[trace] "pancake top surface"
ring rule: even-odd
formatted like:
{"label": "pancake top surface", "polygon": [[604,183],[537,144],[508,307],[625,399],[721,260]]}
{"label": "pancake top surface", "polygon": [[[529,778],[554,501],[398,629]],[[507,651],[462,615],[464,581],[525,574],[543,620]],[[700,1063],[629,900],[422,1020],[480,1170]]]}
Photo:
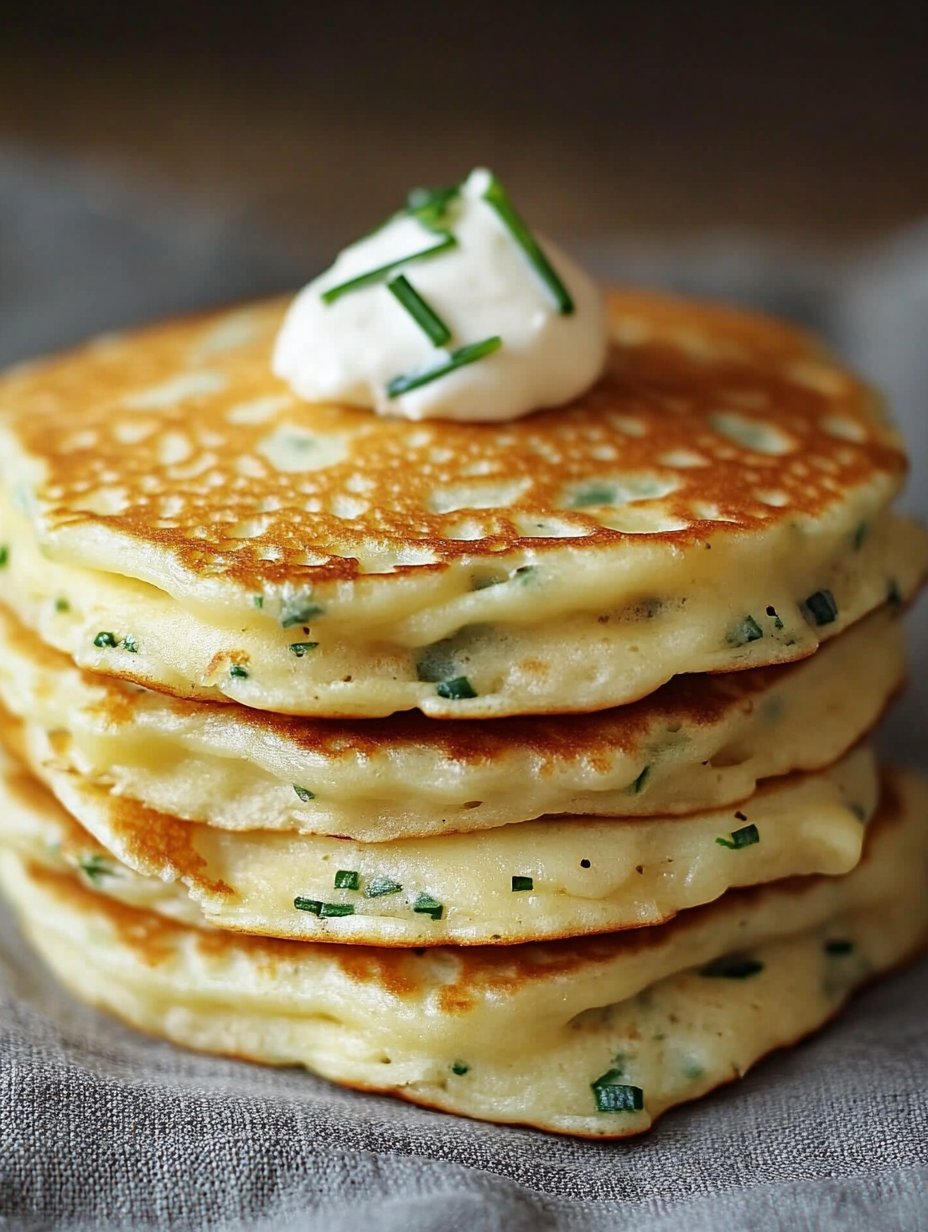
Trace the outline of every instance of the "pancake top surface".
{"label": "pancake top surface", "polygon": [[876,489],[888,500],[904,469],[904,457],[869,388],[836,366],[807,336],[783,324],[733,311],[644,294],[622,293],[610,298],[613,342],[607,374],[590,392],[570,405],[501,425],[393,422],[356,409],[301,403],[270,371],[270,351],[285,305],[273,302],[99,341],[69,356],[15,370],[0,383],[0,447],[7,484],[31,488],[32,510],[47,534],[66,533],[69,552],[101,531],[162,560],[154,573],[226,579],[247,591],[289,583],[323,584],[360,576],[440,570],[474,556],[526,551],[533,558],[565,546],[626,551],[657,536],[671,547],[723,533],[758,533],[796,517],[824,519],[862,489]]}

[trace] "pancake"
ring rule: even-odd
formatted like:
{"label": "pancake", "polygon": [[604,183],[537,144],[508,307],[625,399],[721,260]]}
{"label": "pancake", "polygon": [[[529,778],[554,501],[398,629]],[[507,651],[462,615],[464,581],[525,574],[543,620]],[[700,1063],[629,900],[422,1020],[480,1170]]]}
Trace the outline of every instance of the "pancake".
{"label": "pancake", "polygon": [[859,862],[866,827],[878,804],[879,784],[872,752],[861,748],[827,771],[773,781],[740,807],[677,819],[548,819],[484,832],[370,845],[337,839],[256,832],[230,833],[160,815],[44,763],[29,740],[35,766],[67,814],[20,774],[0,782],[0,838],[30,855],[83,868],[103,893],[180,918],[259,935],[379,946],[501,945],[659,924],[681,911],[714,900],[732,887],[769,882],[797,875],[847,873]]}
{"label": "pancake", "polygon": [[607,373],[591,391],[570,405],[502,425],[399,422],[343,407],[302,403],[270,372],[270,351],[285,306],[278,302],[103,340],[69,356],[14,371],[0,383],[0,524],[5,596],[23,622],[83,667],[190,698],[228,700],[281,713],[374,717],[415,708],[442,719],[597,710],[642,698],[679,673],[733,670],[799,660],[887,600],[911,595],[926,567],[928,543],[921,529],[886,512],[904,477],[905,456],[873,393],[800,332],[769,320],[698,304],[630,292],[610,299],[612,348]]}
{"label": "pancake", "polygon": [[894,610],[882,609],[800,664],[706,677],[678,677],[657,693],[627,707],[588,715],[436,723],[417,713],[367,721],[326,721],[269,715],[242,707],[182,700],[80,670],[29,632],[0,603],[0,703],[28,726],[51,732],[54,762],[159,812],[225,829],[282,830],[343,836],[369,842],[482,830],[553,814],[661,816],[716,808],[748,798],[760,779],[831,765],[871,729],[903,677],[903,632]]}
{"label": "pancake", "polygon": [[64,874],[51,872],[6,851],[0,869],[3,883],[37,949],[72,993],[153,1034],[191,1047],[281,1065],[301,1064],[330,1079],[481,1119],[523,1123],[589,1137],[624,1137],[646,1130],[661,1112],[739,1076],[770,1050],[792,1043],[829,1019],[858,985],[909,957],[924,941],[928,920],[928,797],[913,775],[895,775],[860,868],[843,878],[807,878],[733,894],[664,926],[604,937],[500,949],[434,949],[418,952],[277,942],[198,930],[117,904]]}

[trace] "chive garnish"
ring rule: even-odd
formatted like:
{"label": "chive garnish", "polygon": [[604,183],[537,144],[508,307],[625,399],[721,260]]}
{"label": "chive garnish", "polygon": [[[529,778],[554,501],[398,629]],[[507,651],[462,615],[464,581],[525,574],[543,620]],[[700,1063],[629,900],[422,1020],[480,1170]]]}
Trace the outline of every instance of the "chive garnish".
{"label": "chive garnish", "polygon": [[237,679],[249,679],[249,672],[242,664],[236,663],[232,663],[229,670],[230,677]]}
{"label": "chive garnish", "polygon": [[455,1061],[450,1067],[453,1074],[458,1076],[462,1076],[468,1073],[470,1069],[469,1065],[461,1061]]}
{"label": "chive garnish", "polygon": [[257,594],[252,597],[253,606],[257,609],[261,610],[264,606],[264,596],[261,594]]}
{"label": "chive garnish", "polygon": [[511,886],[512,892],[533,891],[533,879],[531,876],[517,875],[513,875],[511,879]]}
{"label": "chive garnish", "polygon": [[825,942],[825,951],[828,955],[835,956],[842,956],[852,953],[855,947],[852,941],[845,939],[833,939]]}
{"label": "chive garnish", "polygon": [[784,629],[784,623],[774,606],[768,605],[766,608],[766,615],[773,619],[775,629],[780,630]]}
{"label": "chive garnish", "polygon": [[304,787],[293,783],[293,790],[302,803],[306,803],[314,799],[315,799],[315,793]]}
{"label": "chive garnish", "polygon": [[98,854],[93,854],[81,858],[78,862],[78,867],[94,885],[98,885],[103,876],[114,876],[114,871],[110,863],[102,856]]}
{"label": "chive garnish", "polygon": [[450,700],[462,700],[476,698],[478,694],[471,684],[467,677],[462,676],[447,681],[443,681],[437,684],[436,691],[440,697]]}
{"label": "chive garnish", "polygon": [[117,639],[114,633],[109,631],[102,631],[97,634],[93,640],[94,646],[98,648],[115,648],[117,645]]}
{"label": "chive garnish", "polygon": [[862,547],[869,533],[869,524],[863,521],[855,530],[853,538],[853,546],[855,551],[859,551]]}
{"label": "chive garnish", "polygon": [[764,968],[764,964],[758,960],[740,955],[726,955],[711,962],[700,970],[700,975],[709,978],[746,979],[761,972]]}
{"label": "chive garnish", "polygon": [[[284,602],[281,609],[280,622],[282,628],[287,629],[299,625],[308,625],[312,619],[323,614],[325,609],[321,606],[309,600],[304,597]],[[255,606],[263,606],[263,597],[262,604]]]}
{"label": "chive garnish", "polygon": [[449,207],[460,195],[460,185],[454,185],[449,187],[433,189],[420,187],[412,189],[407,196],[406,212],[414,217],[428,229],[439,230],[445,222]]}
{"label": "chive garnish", "polygon": [[603,1112],[631,1112],[642,1111],[644,1104],[642,1088],[616,1081],[622,1076],[622,1070],[612,1069],[599,1077],[591,1085],[597,1110]]}
{"label": "chive garnish", "polygon": [[744,848],[759,843],[759,833],[756,825],[752,823],[732,832],[730,837],[716,837],[716,843],[727,848],[734,850]]}
{"label": "chive garnish", "polygon": [[6,545],[0,545],[0,568],[6,567],[9,562],[10,554],[9,547]]}
{"label": "chive garnish", "polygon": [[388,397],[394,398],[424,386],[479,360],[497,351],[502,345],[502,337],[493,336],[479,342],[463,346],[449,353],[447,360],[427,370],[399,376],[390,381],[387,387]]}
{"label": "chive garnish", "polygon": [[652,767],[648,763],[626,790],[630,794],[640,794],[644,789],[650,777]]}
{"label": "chive garnish", "polygon": [[441,920],[443,915],[444,909],[443,905],[429,895],[421,892],[417,897],[413,905],[413,912],[428,915],[435,921]]}
{"label": "chive garnish", "polygon": [[903,603],[902,594],[896,579],[891,579],[888,584],[886,602],[893,607],[899,607]]}
{"label": "chive garnish", "polygon": [[291,654],[298,658],[302,658],[309,652],[318,647],[318,642],[299,642],[290,644],[289,649]]}
{"label": "chive garnish", "polygon": [[533,235],[519,214],[497,178],[493,175],[483,198],[496,212],[528,259],[535,271],[550,293],[559,312],[563,315],[571,315],[575,309],[574,301]]}
{"label": "chive garnish", "polygon": [[327,290],[322,293],[321,298],[324,303],[330,305],[346,294],[382,281],[396,270],[408,264],[444,253],[456,247],[457,241],[454,236],[447,234],[437,243],[424,250],[401,257]]}
{"label": "chive garnish", "polygon": [[138,654],[139,652],[139,644],[137,640],[134,636],[128,635],[122,640],[121,647],[129,653]]}
{"label": "chive garnish", "polygon": [[71,611],[71,606],[67,598],[62,596],[55,599],[55,610],[59,613],[65,613]]}
{"label": "chive garnish", "polygon": [[402,891],[402,885],[387,876],[381,875],[370,880],[365,890],[365,897],[372,898],[380,897],[394,894]]}
{"label": "chive garnish", "polygon": [[444,346],[451,340],[452,332],[448,326],[419,294],[405,276],[401,274],[387,283],[388,289],[404,308],[436,347]]}
{"label": "chive garnish", "polygon": [[817,626],[822,626],[833,622],[838,614],[838,608],[832,592],[828,590],[820,590],[811,595],[800,605],[804,616],[808,622]]}
{"label": "chive garnish", "polygon": [[728,631],[726,639],[730,646],[743,646],[764,637],[763,630],[751,615],[747,615],[737,624]]}
{"label": "chive garnish", "polygon": [[350,904],[331,903],[300,897],[296,897],[293,904],[296,909],[308,912],[321,918],[342,917],[354,914],[355,910],[354,906]]}
{"label": "chive garnish", "polygon": [[358,872],[353,870],[338,870],[335,875],[334,882],[334,888],[338,889],[359,890],[360,876]]}
{"label": "chive garnish", "polygon": [[616,495],[615,487],[598,486],[592,486],[575,493],[570,502],[570,508],[580,509],[586,507],[612,505],[615,501]]}

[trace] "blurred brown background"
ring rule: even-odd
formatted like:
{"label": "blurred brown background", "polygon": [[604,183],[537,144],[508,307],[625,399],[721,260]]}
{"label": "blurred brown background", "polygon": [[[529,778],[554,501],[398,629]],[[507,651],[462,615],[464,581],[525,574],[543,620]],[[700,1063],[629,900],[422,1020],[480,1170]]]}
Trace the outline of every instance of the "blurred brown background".
{"label": "blurred brown background", "polygon": [[548,230],[593,236],[620,231],[663,235],[734,224],[844,244],[886,233],[928,211],[928,4],[702,3],[481,3],[430,5],[272,0],[249,6],[191,0],[185,4],[41,3],[7,8],[0,44],[0,139],[78,158],[79,162],[197,195],[221,210],[286,234],[338,245],[384,214],[411,183],[451,181],[481,161],[494,166],[536,220]]}

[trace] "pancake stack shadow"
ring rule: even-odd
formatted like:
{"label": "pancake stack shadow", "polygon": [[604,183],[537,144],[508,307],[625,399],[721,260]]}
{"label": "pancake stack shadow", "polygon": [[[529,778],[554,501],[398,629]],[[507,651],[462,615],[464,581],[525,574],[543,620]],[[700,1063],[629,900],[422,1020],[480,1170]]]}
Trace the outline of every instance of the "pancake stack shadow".
{"label": "pancake stack shadow", "polygon": [[284,305],[267,303],[95,343],[70,356],[11,372],[0,384],[0,730],[7,753],[0,788],[0,878],[37,950],[72,993],[179,1044],[272,1064],[300,1064],[329,1079],[469,1116],[600,1138],[641,1133],[668,1107],[699,1097],[830,1019],[858,986],[916,953],[928,932],[928,798],[917,776],[877,766],[867,738],[905,679],[902,615],[928,566],[926,534],[889,508],[905,476],[904,452],[871,391],[796,330],[744,314],[643,295],[613,295],[611,368],[577,403],[501,426],[397,423],[350,409],[301,404],[271,376],[268,356]]}

